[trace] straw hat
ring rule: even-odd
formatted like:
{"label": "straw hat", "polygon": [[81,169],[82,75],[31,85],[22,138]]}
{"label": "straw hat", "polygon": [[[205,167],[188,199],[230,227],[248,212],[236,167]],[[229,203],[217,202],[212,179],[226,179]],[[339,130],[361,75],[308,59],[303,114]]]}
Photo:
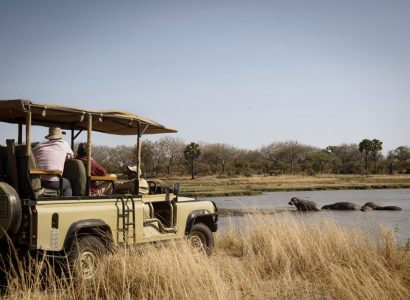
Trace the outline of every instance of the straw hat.
{"label": "straw hat", "polygon": [[50,140],[61,139],[63,138],[63,135],[65,135],[65,132],[62,131],[61,128],[57,127],[50,127],[49,129],[49,133],[45,138]]}

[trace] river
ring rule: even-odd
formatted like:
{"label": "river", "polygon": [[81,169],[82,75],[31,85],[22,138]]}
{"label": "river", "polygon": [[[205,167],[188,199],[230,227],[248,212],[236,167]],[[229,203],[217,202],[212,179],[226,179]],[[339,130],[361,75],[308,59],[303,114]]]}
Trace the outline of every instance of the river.
{"label": "river", "polygon": [[[241,196],[223,197],[201,198],[214,201],[219,208],[232,209],[274,209],[295,210],[293,206],[287,205],[292,196],[314,201],[321,206],[338,202],[352,202],[361,205],[367,202],[374,202],[379,205],[383,206],[392,205],[401,207],[403,211],[372,211],[368,212],[354,211],[326,211],[301,213],[297,215],[301,220],[307,224],[318,221],[324,217],[334,221],[338,224],[345,227],[353,226],[366,230],[374,234],[379,231],[381,225],[394,231],[397,239],[401,243],[405,243],[409,242],[410,236],[410,189],[384,189],[380,190],[348,190],[324,191],[273,192],[265,193],[261,195],[253,196]],[[220,218],[220,226],[222,230],[229,222],[224,218]],[[233,217],[234,221],[241,223],[241,217]]]}

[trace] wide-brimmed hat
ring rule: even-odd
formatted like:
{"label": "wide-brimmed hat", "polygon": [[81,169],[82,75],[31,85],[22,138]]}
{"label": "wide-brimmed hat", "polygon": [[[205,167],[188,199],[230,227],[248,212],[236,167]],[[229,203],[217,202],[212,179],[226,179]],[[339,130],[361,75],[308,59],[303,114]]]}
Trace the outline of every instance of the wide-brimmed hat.
{"label": "wide-brimmed hat", "polygon": [[62,131],[61,128],[57,127],[50,127],[49,130],[49,134],[44,138],[51,140],[58,139],[62,139],[65,134],[66,133]]}
{"label": "wide-brimmed hat", "polygon": [[[132,172],[137,173],[137,166],[127,166],[128,170],[130,170]],[[139,173],[141,174],[141,169]]]}

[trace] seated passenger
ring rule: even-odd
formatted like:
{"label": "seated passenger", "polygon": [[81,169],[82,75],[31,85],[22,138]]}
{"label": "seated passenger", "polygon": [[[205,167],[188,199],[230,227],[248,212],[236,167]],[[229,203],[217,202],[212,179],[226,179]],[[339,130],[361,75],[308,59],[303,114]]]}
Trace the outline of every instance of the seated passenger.
{"label": "seated passenger", "polygon": [[[74,153],[67,142],[62,139],[64,134],[60,127],[49,127],[49,134],[45,137],[48,141],[41,143],[34,148],[33,148],[32,152],[36,160],[37,168],[41,170],[64,170],[64,165],[66,158],[71,159]],[[55,175],[40,175],[42,187],[49,189],[58,190],[60,189],[60,184],[59,177]],[[62,178],[62,185],[63,191],[62,196],[72,196],[71,182],[66,178]]]}
{"label": "seated passenger", "polygon": [[[97,184],[95,181],[91,181],[90,186],[92,196],[93,195],[99,195],[103,194],[108,190],[109,190],[111,186],[111,182],[105,181],[101,184]],[[100,165],[92,158],[91,159],[91,176],[106,176],[108,173],[106,169]],[[82,161],[83,161],[84,165],[87,166],[87,143],[80,143],[78,147],[77,153],[77,157],[76,158]]]}
{"label": "seated passenger", "polygon": [[[116,192],[119,193],[125,193],[136,194],[135,191],[135,182],[137,174],[137,167],[135,166],[128,166],[127,169],[127,176],[129,180],[122,183],[120,183],[116,184]],[[139,194],[140,194],[144,195],[149,193],[149,189],[148,184],[146,180],[142,178],[140,178],[139,183]],[[140,173],[141,175],[141,170]]]}

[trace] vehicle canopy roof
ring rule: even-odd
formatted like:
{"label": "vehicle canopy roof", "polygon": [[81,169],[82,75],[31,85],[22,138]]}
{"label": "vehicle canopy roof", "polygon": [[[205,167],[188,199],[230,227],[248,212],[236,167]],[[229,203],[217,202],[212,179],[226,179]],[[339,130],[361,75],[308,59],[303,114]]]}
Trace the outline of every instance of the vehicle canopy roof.
{"label": "vehicle canopy roof", "polygon": [[93,111],[85,109],[66,106],[45,104],[29,100],[19,99],[13,100],[0,100],[0,121],[9,123],[24,124],[28,110],[31,111],[31,119],[32,125],[37,125],[50,127],[53,126],[60,127],[64,129],[87,130],[88,125],[87,118],[90,114],[93,118],[92,130],[105,133],[120,135],[138,135],[138,125],[140,125],[140,129],[145,134],[172,133],[177,131],[173,129],[167,128],[156,122],[127,112],[116,110],[109,110]]}

